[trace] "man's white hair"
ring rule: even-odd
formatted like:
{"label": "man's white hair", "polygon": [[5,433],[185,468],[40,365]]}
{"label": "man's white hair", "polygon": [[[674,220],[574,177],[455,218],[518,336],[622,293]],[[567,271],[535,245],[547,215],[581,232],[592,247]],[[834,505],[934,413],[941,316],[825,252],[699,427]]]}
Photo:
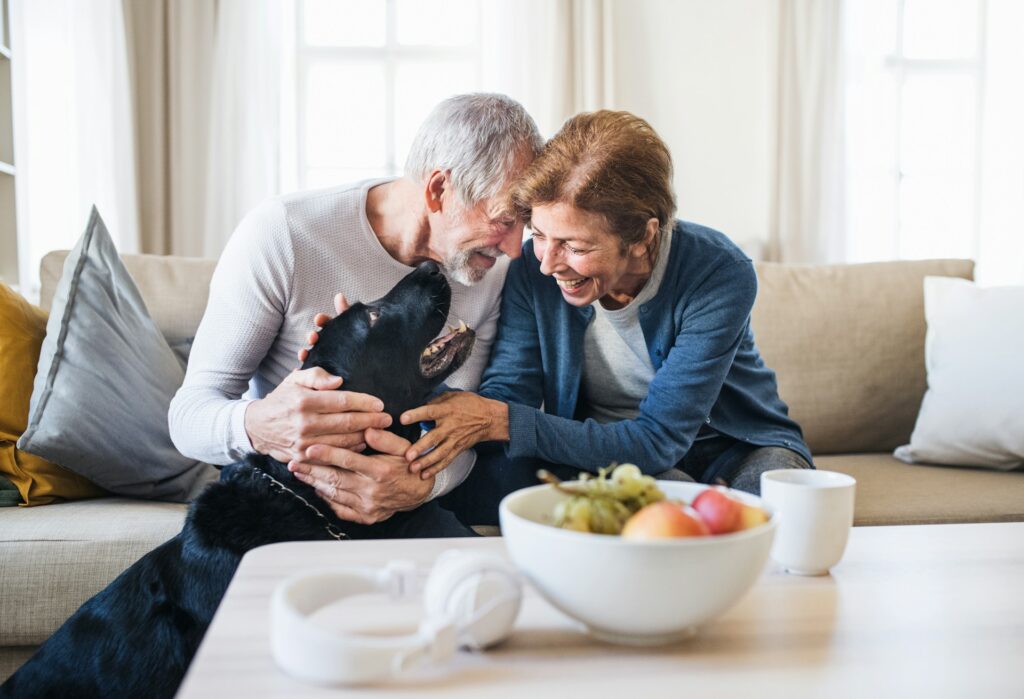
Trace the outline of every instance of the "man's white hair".
{"label": "man's white hair", "polygon": [[543,140],[533,119],[518,102],[502,94],[475,93],[450,97],[436,106],[420,127],[415,137],[405,164],[405,175],[420,181],[437,169],[450,171],[451,182],[461,203],[468,208],[499,194],[504,188],[518,161],[528,154],[532,158],[538,154],[543,144]]}

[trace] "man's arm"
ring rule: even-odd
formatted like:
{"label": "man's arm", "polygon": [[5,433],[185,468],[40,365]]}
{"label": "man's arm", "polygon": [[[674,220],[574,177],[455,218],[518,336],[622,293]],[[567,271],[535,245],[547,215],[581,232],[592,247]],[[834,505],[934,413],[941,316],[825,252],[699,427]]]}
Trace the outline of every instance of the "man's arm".
{"label": "man's arm", "polygon": [[170,405],[169,420],[171,439],[184,455],[214,464],[232,463],[255,451],[245,429],[245,412],[252,401],[240,399],[272,345],[283,320],[290,291],[293,257],[282,205],[276,202],[267,202],[249,213],[234,231],[219,260],[211,282],[207,307],[193,343],[185,378]]}
{"label": "man's arm", "polygon": [[170,437],[182,454],[210,463],[227,465],[259,450],[282,461],[301,456],[304,449],[315,443],[353,447],[362,442],[362,431],[368,427],[384,427],[391,419],[381,412],[350,412],[382,410],[378,399],[360,394],[322,389],[338,388],[342,380],[318,369],[292,373],[266,397],[257,401],[240,399],[269,352],[284,321],[290,296],[294,258],[282,204],[273,200],[256,208],[240,223],[224,251],[213,276],[207,308],[193,344],[184,383],[172,401],[169,412]]}

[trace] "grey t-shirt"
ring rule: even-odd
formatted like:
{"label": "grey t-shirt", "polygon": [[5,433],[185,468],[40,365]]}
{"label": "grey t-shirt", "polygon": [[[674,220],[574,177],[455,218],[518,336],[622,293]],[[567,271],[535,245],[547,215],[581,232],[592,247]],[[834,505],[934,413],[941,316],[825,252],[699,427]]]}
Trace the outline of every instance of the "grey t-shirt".
{"label": "grey t-shirt", "polygon": [[623,308],[612,310],[604,308],[599,300],[592,303],[595,310],[594,319],[588,327],[584,340],[584,361],[581,386],[580,417],[591,418],[603,423],[636,418],[639,414],[639,405],[646,395],[655,372],[648,354],[647,346],[639,320],[639,307],[657,295],[665,271],[672,242],[672,235],[670,231],[662,240],[650,278],[637,296]]}

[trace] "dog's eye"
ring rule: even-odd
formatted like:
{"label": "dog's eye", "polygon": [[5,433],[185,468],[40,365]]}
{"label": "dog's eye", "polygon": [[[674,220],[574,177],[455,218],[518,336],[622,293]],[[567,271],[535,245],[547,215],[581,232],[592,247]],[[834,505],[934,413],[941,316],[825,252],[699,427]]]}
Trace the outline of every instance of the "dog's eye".
{"label": "dog's eye", "polygon": [[374,310],[370,309],[372,310],[368,310],[368,314],[369,324],[371,328],[376,323],[380,316],[380,312],[378,310]]}

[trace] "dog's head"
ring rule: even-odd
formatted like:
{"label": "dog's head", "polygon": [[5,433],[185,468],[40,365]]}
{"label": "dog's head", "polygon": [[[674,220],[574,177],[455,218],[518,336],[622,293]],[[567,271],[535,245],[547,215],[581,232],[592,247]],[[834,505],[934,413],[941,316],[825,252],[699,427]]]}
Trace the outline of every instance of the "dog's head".
{"label": "dog's head", "polygon": [[430,391],[460,367],[471,353],[476,334],[464,324],[441,335],[450,308],[451,288],[435,262],[424,262],[404,278],[384,297],[375,301],[354,304],[344,313],[326,323],[302,368],[318,366],[344,379],[342,389],[374,395],[384,402],[385,410],[395,418],[404,411],[423,404]]}

